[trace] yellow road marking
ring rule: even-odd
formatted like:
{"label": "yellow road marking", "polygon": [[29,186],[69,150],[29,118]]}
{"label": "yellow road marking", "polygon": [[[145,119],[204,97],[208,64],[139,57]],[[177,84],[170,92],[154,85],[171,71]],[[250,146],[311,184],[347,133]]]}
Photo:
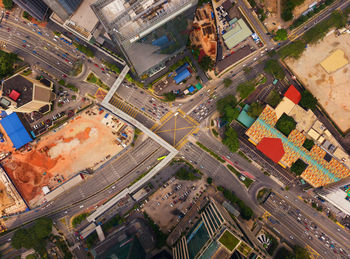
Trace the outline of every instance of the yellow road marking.
{"label": "yellow road marking", "polygon": [[319,257],[319,253],[316,252],[313,248],[308,245],[306,247],[310,255],[310,256],[312,259],[317,258]]}
{"label": "yellow road marking", "polygon": [[195,127],[196,126],[191,126],[187,127],[177,128],[165,130],[157,131],[154,133],[160,133],[165,132],[176,131],[186,129],[191,129]]}
{"label": "yellow road marking", "polygon": [[163,122],[162,122],[158,128],[155,129],[157,129],[161,128],[166,122],[170,120],[173,116],[169,116],[169,118],[168,118]]}
{"label": "yellow road marking", "polygon": [[189,131],[185,136],[181,138],[179,142],[176,144],[175,148],[179,148],[178,147],[182,141],[184,141],[188,136],[194,132],[195,128],[192,129],[194,130]]}

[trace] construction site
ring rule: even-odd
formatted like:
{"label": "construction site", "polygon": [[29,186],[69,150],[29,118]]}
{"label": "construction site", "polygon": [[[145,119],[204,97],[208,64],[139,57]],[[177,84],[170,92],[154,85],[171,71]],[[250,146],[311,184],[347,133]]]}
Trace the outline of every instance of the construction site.
{"label": "construction site", "polygon": [[319,43],[315,45],[309,45],[302,55],[298,60],[291,59],[287,59],[286,62],[293,72],[306,87],[318,100],[321,105],[332,119],[337,125],[341,131],[346,132],[350,127],[350,106],[349,102],[350,90],[347,86],[349,81],[349,70],[350,66],[348,59],[350,56],[350,34],[345,32],[339,35],[338,31],[332,31]]}
{"label": "construction site", "polygon": [[5,142],[0,144],[0,151],[5,154],[12,153],[5,158],[1,162],[8,175],[21,195],[30,205],[34,204],[44,196],[44,192],[47,193],[53,190],[83,170],[89,169],[90,171],[96,169],[106,161],[117,154],[133,141],[134,130],[132,126],[108,113],[102,109],[95,106],[82,112],[76,117],[71,119],[58,128],[43,136],[39,139],[18,150],[14,150],[11,141],[5,133],[4,136]]}

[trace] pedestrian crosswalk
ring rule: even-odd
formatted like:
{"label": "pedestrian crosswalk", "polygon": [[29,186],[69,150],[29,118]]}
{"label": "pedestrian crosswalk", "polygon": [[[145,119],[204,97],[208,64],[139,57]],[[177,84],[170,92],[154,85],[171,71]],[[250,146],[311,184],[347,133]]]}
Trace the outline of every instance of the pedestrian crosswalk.
{"label": "pedestrian crosswalk", "polygon": [[120,99],[114,96],[110,99],[109,103],[111,104],[125,113],[134,118],[135,118],[138,113],[139,113],[137,109],[133,108],[131,105],[127,104]]}

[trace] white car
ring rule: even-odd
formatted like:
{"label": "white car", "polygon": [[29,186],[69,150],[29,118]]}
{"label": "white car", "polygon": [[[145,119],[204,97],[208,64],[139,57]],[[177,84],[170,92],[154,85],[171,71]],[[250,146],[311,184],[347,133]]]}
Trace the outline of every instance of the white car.
{"label": "white car", "polygon": [[83,208],[84,206],[85,205],[80,205],[79,209],[80,208]]}

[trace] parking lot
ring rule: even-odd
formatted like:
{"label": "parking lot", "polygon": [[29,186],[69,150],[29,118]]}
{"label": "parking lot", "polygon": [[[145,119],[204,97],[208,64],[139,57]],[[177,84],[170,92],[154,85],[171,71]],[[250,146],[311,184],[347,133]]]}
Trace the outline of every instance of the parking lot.
{"label": "parking lot", "polygon": [[151,196],[149,198],[148,202],[144,205],[143,209],[160,227],[163,232],[169,232],[180,220],[183,217],[205,189],[205,183],[203,179],[195,181],[189,181],[179,180],[174,177],[169,180],[156,192]]}

